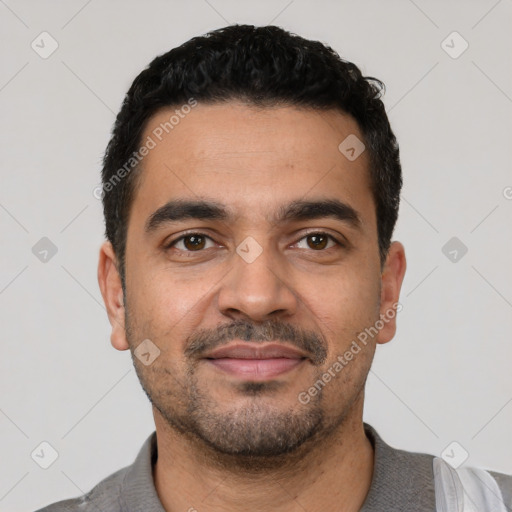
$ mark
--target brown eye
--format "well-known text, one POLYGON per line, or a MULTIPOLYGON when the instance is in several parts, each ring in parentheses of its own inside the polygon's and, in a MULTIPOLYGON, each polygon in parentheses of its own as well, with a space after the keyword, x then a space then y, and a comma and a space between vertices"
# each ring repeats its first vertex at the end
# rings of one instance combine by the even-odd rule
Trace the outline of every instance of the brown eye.
POLYGON ((315 234, 311 235, 308 235, 307 238, 308 242, 307 242, 309 247, 313 249, 324 249, 327 245, 329 237, 327 235, 321 234, 315 234))
POLYGON ((190 235, 183 238, 183 242, 185 247, 189 250, 193 251, 199 249, 203 249, 205 245, 205 237, 198 235, 190 235))
POLYGON ((184 235, 167 245, 166 249, 174 248, 180 251, 187 252, 200 252, 201 250, 214 246, 213 241, 210 237, 200 233, 192 233, 190 234, 184 235), (207 247, 208 241, 212 244, 207 247))
POLYGON ((321 252, 326 251, 337 246, 340 248, 345 246, 331 235, 324 232, 314 232, 309 234, 300 239, 300 241, 296 244, 298 248, 307 249, 312 249, 317 252, 321 252))

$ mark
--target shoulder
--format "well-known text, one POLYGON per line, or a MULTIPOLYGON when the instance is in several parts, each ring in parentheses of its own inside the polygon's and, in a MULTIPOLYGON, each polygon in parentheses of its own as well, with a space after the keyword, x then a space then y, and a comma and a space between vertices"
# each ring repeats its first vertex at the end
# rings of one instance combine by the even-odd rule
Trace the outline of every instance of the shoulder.
POLYGON ((495 479, 501 491, 503 499, 504 504, 510 509, 512 509, 512 475, 510 475, 494 471, 487 470, 491 476, 495 479))
POLYGON ((97 512, 101 511, 118 512, 125 510, 145 510, 145 512, 164 512, 155 489, 152 474, 152 468, 157 456, 156 431, 147 437, 133 463, 111 474, 101 481, 90 491, 82 496, 57 502, 40 509, 35 512, 97 512))
MULTIPOLYGON (((434 460, 439 458, 432 454, 408 451, 390 446, 381 438, 374 428, 365 423, 365 432, 375 448, 375 463, 372 483, 363 512, 370 512, 381 509, 384 501, 391 510, 404 510, 411 507, 417 510, 436 510, 436 491, 434 465, 434 460)), ((512 475, 481 468, 494 479, 501 493, 504 505, 512 512, 512 475)), ((456 474, 464 470, 460 468, 456 474)))
POLYGON ((63 500, 49 505, 35 512, 98 512, 98 510, 107 510, 110 512, 116 512, 121 511, 121 505, 119 501, 121 493, 122 484, 128 469, 128 467, 119 470, 98 483, 91 491, 75 498, 63 500))
POLYGON ((364 423, 365 431, 374 448, 374 468, 371 485, 361 512, 372 512, 382 510, 407 510, 430 511, 435 510, 435 496, 433 468, 433 462, 434 456, 426 453, 408 451, 391 446, 384 441, 373 427, 366 423, 364 423))

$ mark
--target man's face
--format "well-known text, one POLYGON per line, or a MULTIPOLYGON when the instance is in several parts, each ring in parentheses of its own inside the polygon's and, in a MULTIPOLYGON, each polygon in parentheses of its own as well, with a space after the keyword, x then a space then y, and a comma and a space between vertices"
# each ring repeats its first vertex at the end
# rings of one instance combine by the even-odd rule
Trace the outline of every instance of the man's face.
MULTIPOLYGON (((309 439, 324 437, 350 416, 362 412, 363 390, 377 341, 387 341, 395 330, 393 321, 374 339, 369 339, 349 360, 344 356, 362 331, 374 324, 390 305, 381 303, 381 279, 375 207, 370 188, 367 152, 351 162, 337 147, 351 134, 363 139, 354 119, 335 111, 321 112, 290 107, 257 109, 234 102, 221 105, 198 104, 160 141, 151 133, 162 123, 168 121, 175 108, 159 111, 148 123, 142 141, 151 136, 157 144, 143 160, 143 169, 130 212, 126 250, 126 341, 132 351, 144 340, 150 340, 161 352, 150 365, 134 357, 137 373, 159 416, 171 427, 224 453, 254 455, 278 455, 295 449, 309 439), (186 203, 208 202, 206 206, 193 208, 186 203)), ((113 343, 121 349, 124 332, 113 335, 113 343)))

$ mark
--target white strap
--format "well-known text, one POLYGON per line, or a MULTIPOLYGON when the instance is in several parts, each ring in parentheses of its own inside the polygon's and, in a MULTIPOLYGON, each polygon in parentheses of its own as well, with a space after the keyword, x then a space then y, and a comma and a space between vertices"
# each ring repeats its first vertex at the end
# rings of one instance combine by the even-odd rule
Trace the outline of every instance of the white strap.
POLYGON ((435 457, 433 463, 435 490, 437 512, 507 512, 499 486, 493 477, 486 471, 481 469, 465 467, 454 469, 440 457, 435 457))
POLYGON ((463 489, 462 484, 455 470, 442 459, 438 457, 434 457, 433 463, 435 490, 436 508, 436 512, 464 512, 463 493, 463 489))

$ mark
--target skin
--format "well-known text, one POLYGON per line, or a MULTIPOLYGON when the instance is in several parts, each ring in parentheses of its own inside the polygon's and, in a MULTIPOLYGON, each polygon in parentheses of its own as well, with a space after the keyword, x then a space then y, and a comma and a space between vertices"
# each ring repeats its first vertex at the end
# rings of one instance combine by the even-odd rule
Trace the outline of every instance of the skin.
MULTIPOLYGON (((364 386, 377 345, 392 340, 397 324, 394 316, 307 405, 298 401, 298 394, 308 389, 348 350, 358 334, 396 306, 406 267, 404 247, 393 241, 383 269, 379 259, 375 205, 370 190, 367 152, 350 162, 337 147, 351 133, 363 139, 354 119, 338 111, 319 111, 289 107, 257 109, 234 101, 215 105, 199 104, 145 157, 128 224, 126 255, 126 296, 123 292, 112 245, 105 241, 100 251, 98 279, 112 327, 111 343, 118 350, 134 349, 147 338, 160 349, 160 355, 147 367, 134 357, 136 371, 152 403, 157 435, 158 457, 153 474, 157 491, 165 510, 236 511, 361 510, 373 475, 374 453, 363 427, 364 386), (197 332, 207 333, 208 344, 215 343, 220 327, 238 324, 256 327, 290 325, 326 349, 323 362, 310 360, 251 389, 247 379, 225 373, 195 354, 187 358, 186 351, 197 332), (222 203, 235 214, 230 221, 190 219, 167 223, 150 233, 144 230, 148 217, 171 199, 205 199, 222 203), (289 222, 275 222, 276 210, 294 200, 334 199, 350 204, 362 221, 359 229, 342 220, 327 217, 289 222), (235 250, 249 235, 263 248, 261 254, 249 264, 235 250), (170 249, 163 246, 191 230, 209 236, 200 250, 183 240, 170 249), (345 243, 344 248, 331 241, 325 248, 312 244, 311 233, 325 233, 345 243), (286 453, 278 451, 283 436, 289 444, 286 453)), ((174 112, 174 107, 157 112, 146 126, 142 141, 174 112)), ((278 339, 274 341, 297 348, 297 341, 278 339)))

